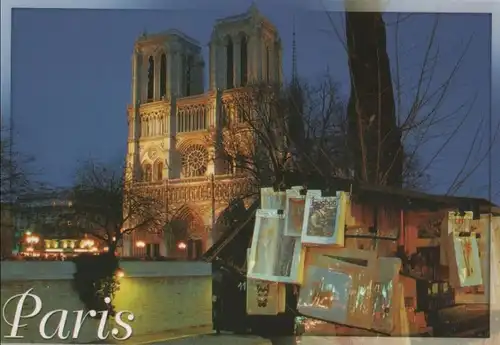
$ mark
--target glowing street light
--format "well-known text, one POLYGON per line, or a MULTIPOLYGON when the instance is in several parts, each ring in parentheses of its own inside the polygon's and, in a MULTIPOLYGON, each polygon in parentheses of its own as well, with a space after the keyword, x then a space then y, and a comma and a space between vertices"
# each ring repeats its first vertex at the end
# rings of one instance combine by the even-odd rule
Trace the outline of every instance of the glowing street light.
POLYGON ((125 274, 123 270, 119 268, 120 269, 117 269, 115 273, 117 278, 123 278, 125 274))
POLYGON ((179 242, 177 246, 179 248, 177 249, 184 250, 188 247, 187 246, 186 243, 182 242, 179 242))
POLYGON ((146 244, 144 241, 136 241, 136 247, 139 248, 145 248, 146 244))
POLYGON ((39 243, 40 239, 38 236, 34 235, 28 235, 26 238, 26 243, 30 245, 34 245, 39 243))

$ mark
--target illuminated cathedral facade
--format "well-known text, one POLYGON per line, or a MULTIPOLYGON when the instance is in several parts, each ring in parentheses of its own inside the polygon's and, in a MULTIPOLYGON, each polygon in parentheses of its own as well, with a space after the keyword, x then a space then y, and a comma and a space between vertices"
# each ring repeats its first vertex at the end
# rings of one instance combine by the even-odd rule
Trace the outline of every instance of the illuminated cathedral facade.
POLYGON ((205 64, 200 43, 175 29, 156 34, 143 35, 135 42, 132 71, 132 101, 128 108, 128 133, 127 164, 132 174, 135 186, 146 189, 163 200, 167 209, 169 229, 158 234, 145 231, 136 231, 124 237, 123 256, 139 256, 146 255, 196 258, 208 249, 220 236, 214 226, 220 213, 238 196, 248 193, 250 186, 248 179, 229 168, 227 162, 219 162, 216 158, 214 140, 210 140, 223 125, 222 116, 228 116, 232 93, 240 88, 255 82, 280 82, 282 78, 282 45, 277 29, 252 5, 245 13, 217 20, 214 26, 209 46, 208 77, 208 90, 204 89, 205 64))

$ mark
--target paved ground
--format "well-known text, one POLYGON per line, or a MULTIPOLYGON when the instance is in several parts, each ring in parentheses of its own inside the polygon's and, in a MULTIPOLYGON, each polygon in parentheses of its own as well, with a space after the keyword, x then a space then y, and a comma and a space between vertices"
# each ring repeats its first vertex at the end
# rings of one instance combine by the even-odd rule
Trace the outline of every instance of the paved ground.
POLYGON ((213 334, 206 334, 204 335, 199 335, 195 336, 183 337, 156 342, 149 343, 149 345, 272 345, 271 341, 269 340, 254 336, 241 336, 226 334, 217 335, 213 334))

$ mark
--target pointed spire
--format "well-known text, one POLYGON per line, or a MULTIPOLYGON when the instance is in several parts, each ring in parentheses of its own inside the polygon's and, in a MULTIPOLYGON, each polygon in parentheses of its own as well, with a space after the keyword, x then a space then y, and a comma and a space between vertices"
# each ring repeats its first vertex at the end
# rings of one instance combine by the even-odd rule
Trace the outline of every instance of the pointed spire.
POLYGON ((255 2, 256 1, 252 1, 252 2, 247 12, 253 14, 258 14, 259 12, 258 8, 255 2))
POLYGON ((296 45, 296 39, 295 20, 295 16, 293 16, 293 23, 292 42, 292 82, 296 82, 297 78, 297 64, 296 45))

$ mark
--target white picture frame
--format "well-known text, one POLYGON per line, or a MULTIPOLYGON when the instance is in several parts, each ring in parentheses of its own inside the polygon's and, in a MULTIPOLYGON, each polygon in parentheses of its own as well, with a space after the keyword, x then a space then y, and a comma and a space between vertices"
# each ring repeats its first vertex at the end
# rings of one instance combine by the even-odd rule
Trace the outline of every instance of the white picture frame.
POLYGON ((304 278, 304 282, 301 288, 297 306, 298 311, 304 315, 322 320, 369 329, 371 325, 372 308, 370 272, 367 267, 360 266, 331 258, 327 258, 317 265, 310 266, 304 278))
POLYGON ((284 236, 284 214, 276 210, 267 210, 259 209, 257 211, 248 266, 247 276, 254 279, 285 283, 300 284, 302 280, 303 262, 304 256, 300 238, 284 236))
POLYGON ((315 190, 307 191, 305 203, 304 219, 301 236, 302 245, 330 245, 344 247, 345 243, 344 237, 345 225, 345 215, 346 193, 341 191, 337 192, 335 197, 331 197, 321 196, 320 191, 315 190))

